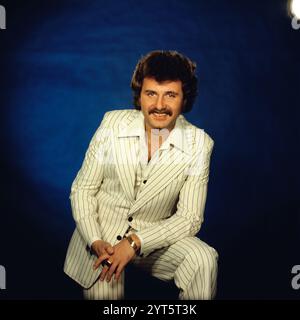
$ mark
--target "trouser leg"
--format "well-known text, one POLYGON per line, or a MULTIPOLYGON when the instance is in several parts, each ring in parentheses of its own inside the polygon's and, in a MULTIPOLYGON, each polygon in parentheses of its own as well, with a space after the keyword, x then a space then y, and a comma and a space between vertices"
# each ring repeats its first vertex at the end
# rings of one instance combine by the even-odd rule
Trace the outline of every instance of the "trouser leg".
POLYGON ((180 291, 179 295, 179 299, 186 300, 206 300, 213 299, 216 293, 217 273, 217 263, 218 255, 215 249, 214 249, 196 237, 187 237, 168 247, 155 251, 146 257, 142 258, 138 257, 132 262, 136 265, 140 266, 149 272, 154 276, 162 280, 168 281, 173 279, 180 291))

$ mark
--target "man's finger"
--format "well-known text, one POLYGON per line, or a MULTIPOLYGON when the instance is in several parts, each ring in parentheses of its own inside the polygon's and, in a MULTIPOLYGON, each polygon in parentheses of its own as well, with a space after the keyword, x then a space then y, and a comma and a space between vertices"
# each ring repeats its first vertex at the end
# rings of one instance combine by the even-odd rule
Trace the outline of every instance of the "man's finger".
POLYGON ((116 269, 118 265, 116 262, 112 264, 108 271, 106 275, 107 282, 109 282, 111 280, 112 276, 116 269))
POLYGON ((110 255, 106 254, 102 254, 104 255, 99 256, 97 260, 95 262, 93 266, 94 270, 98 268, 102 263, 102 262, 110 257, 110 255))
POLYGON ((124 265, 119 264, 116 271, 115 272, 115 280, 118 281, 119 281, 121 274, 124 268, 124 265))
POLYGON ((109 269, 109 267, 108 266, 104 266, 100 274, 100 280, 103 281, 104 280, 107 273, 109 269))

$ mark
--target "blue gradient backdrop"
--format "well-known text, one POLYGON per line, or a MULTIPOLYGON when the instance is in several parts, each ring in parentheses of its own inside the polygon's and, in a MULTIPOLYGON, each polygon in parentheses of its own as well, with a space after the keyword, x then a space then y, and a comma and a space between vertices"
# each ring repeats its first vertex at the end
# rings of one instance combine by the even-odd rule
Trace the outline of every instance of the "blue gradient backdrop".
MULTIPOLYGON (((74 226, 68 197, 71 184, 81 165, 88 143, 106 111, 133 107, 129 84, 134 67, 140 56, 154 49, 175 49, 197 61, 200 93, 192 112, 186 118, 206 130, 215 140, 205 220, 199 236, 217 249, 220 255, 218 299, 300 299, 300 292, 291 288, 291 266, 300 264, 299 235, 299 113, 300 30, 293 30, 286 9, 286 1, 172 1, 89 1, 1 1, 7 12, 7 30, 0 30, 1 180, 0 264, 7 268, 7 289, 0 291, 0 299, 81 299, 81 289, 62 273, 65 252, 74 226)), ((126 290, 127 298, 175 298, 177 294, 174 285, 166 285, 129 267, 126 290)))

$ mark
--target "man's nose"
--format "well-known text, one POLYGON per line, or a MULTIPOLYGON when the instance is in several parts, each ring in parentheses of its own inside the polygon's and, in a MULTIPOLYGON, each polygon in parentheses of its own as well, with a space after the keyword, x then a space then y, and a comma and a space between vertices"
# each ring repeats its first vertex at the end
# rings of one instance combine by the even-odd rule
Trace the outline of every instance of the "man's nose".
POLYGON ((156 108, 159 109, 163 109, 164 107, 164 100, 162 95, 160 96, 159 94, 157 97, 156 104, 156 108))

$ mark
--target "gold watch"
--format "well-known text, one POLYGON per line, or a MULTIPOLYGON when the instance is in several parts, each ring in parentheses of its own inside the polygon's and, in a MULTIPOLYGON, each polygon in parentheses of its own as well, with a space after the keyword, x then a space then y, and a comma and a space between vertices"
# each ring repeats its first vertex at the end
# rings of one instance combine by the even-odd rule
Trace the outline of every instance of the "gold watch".
POLYGON ((133 239, 131 235, 127 236, 126 238, 128 241, 130 245, 134 250, 137 254, 138 254, 140 250, 139 249, 136 243, 133 239))

